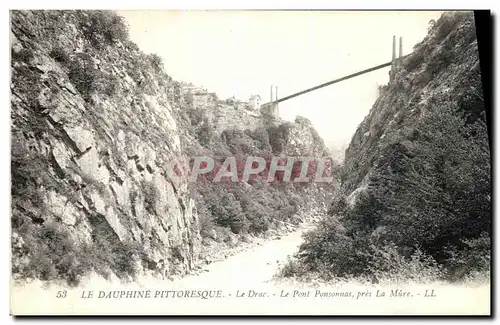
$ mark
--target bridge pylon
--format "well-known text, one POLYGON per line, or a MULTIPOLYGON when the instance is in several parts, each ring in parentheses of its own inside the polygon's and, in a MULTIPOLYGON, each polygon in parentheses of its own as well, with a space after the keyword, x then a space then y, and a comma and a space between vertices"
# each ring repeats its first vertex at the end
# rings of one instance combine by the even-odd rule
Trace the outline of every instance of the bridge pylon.
POLYGON ((401 35, 399 38, 399 52, 397 57, 396 54, 396 35, 393 35, 392 50, 392 61, 393 61, 397 58, 401 58, 403 55, 403 39, 401 35))
POLYGON ((403 55, 403 47, 402 42, 403 44, 403 40, 402 36, 400 36, 399 41, 399 57, 400 59, 403 55))
POLYGON ((393 35, 392 51, 392 60, 393 62, 396 58, 396 37, 397 36, 393 35))

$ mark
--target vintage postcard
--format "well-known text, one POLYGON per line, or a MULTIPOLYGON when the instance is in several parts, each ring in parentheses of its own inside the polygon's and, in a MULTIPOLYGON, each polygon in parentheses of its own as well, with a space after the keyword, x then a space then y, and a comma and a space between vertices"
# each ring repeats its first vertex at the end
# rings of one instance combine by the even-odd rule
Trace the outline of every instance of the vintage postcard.
POLYGON ((452 11, 311 11, 81 10, 11 10, 10 15, 11 223, 10 311, 12 315, 491 315, 490 264, 492 207, 489 102, 484 75, 491 68, 482 56, 489 47, 479 40, 490 12, 452 11))

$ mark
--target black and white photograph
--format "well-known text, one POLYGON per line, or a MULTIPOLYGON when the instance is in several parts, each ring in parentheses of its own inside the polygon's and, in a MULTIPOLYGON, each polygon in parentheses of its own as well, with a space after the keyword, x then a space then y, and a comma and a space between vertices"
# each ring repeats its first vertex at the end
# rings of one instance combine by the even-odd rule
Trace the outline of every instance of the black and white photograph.
POLYGON ((10 37, 10 315, 149 315, 172 316, 216 315, 429 316, 491 316, 492 162, 491 79, 491 50, 490 11, 383 10, 74 10, 10 10, 10 37))

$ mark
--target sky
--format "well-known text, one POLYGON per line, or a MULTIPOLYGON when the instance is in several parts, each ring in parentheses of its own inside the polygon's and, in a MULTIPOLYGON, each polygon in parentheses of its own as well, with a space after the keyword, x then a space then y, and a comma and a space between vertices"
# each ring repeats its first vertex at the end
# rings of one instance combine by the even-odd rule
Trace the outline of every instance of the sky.
MULTIPOLYGON (((130 37, 145 53, 156 53, 163 58, 166 71, 174 80, 189 82, 215 93, 222 99, 234 96, 245 101, 253 94, 259 94, 264 102, 270 101, 270 85, 277 85, 280 98, 334 79, 391 61, 393 35, 403 38, 403 55, 412 52, 413 46, 426 36, 430 20, 439 18, 441 12, 435 11, 345 12, 333 11, 222 11, 131 10, 117 12, 129 23, 130 37)), ((292 121, 298 114, 310 119, 327 145, 333 148, 346 148, 358 125, 368 113, 377 97, 377 86, 388 84, 390 67, 387 67, 295 98, 279 104, 280 118, 292 121)))

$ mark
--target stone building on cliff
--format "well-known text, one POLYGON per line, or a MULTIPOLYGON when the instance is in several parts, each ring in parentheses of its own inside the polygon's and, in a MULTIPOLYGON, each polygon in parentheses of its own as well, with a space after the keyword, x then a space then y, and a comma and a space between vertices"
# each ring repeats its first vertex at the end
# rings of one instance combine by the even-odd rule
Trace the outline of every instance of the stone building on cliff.
POLYGON ((261 97, 258 95, 252 95, 249 100, 250 106, 251 109, 255 111, 259 111, 261 107, 261 97))

